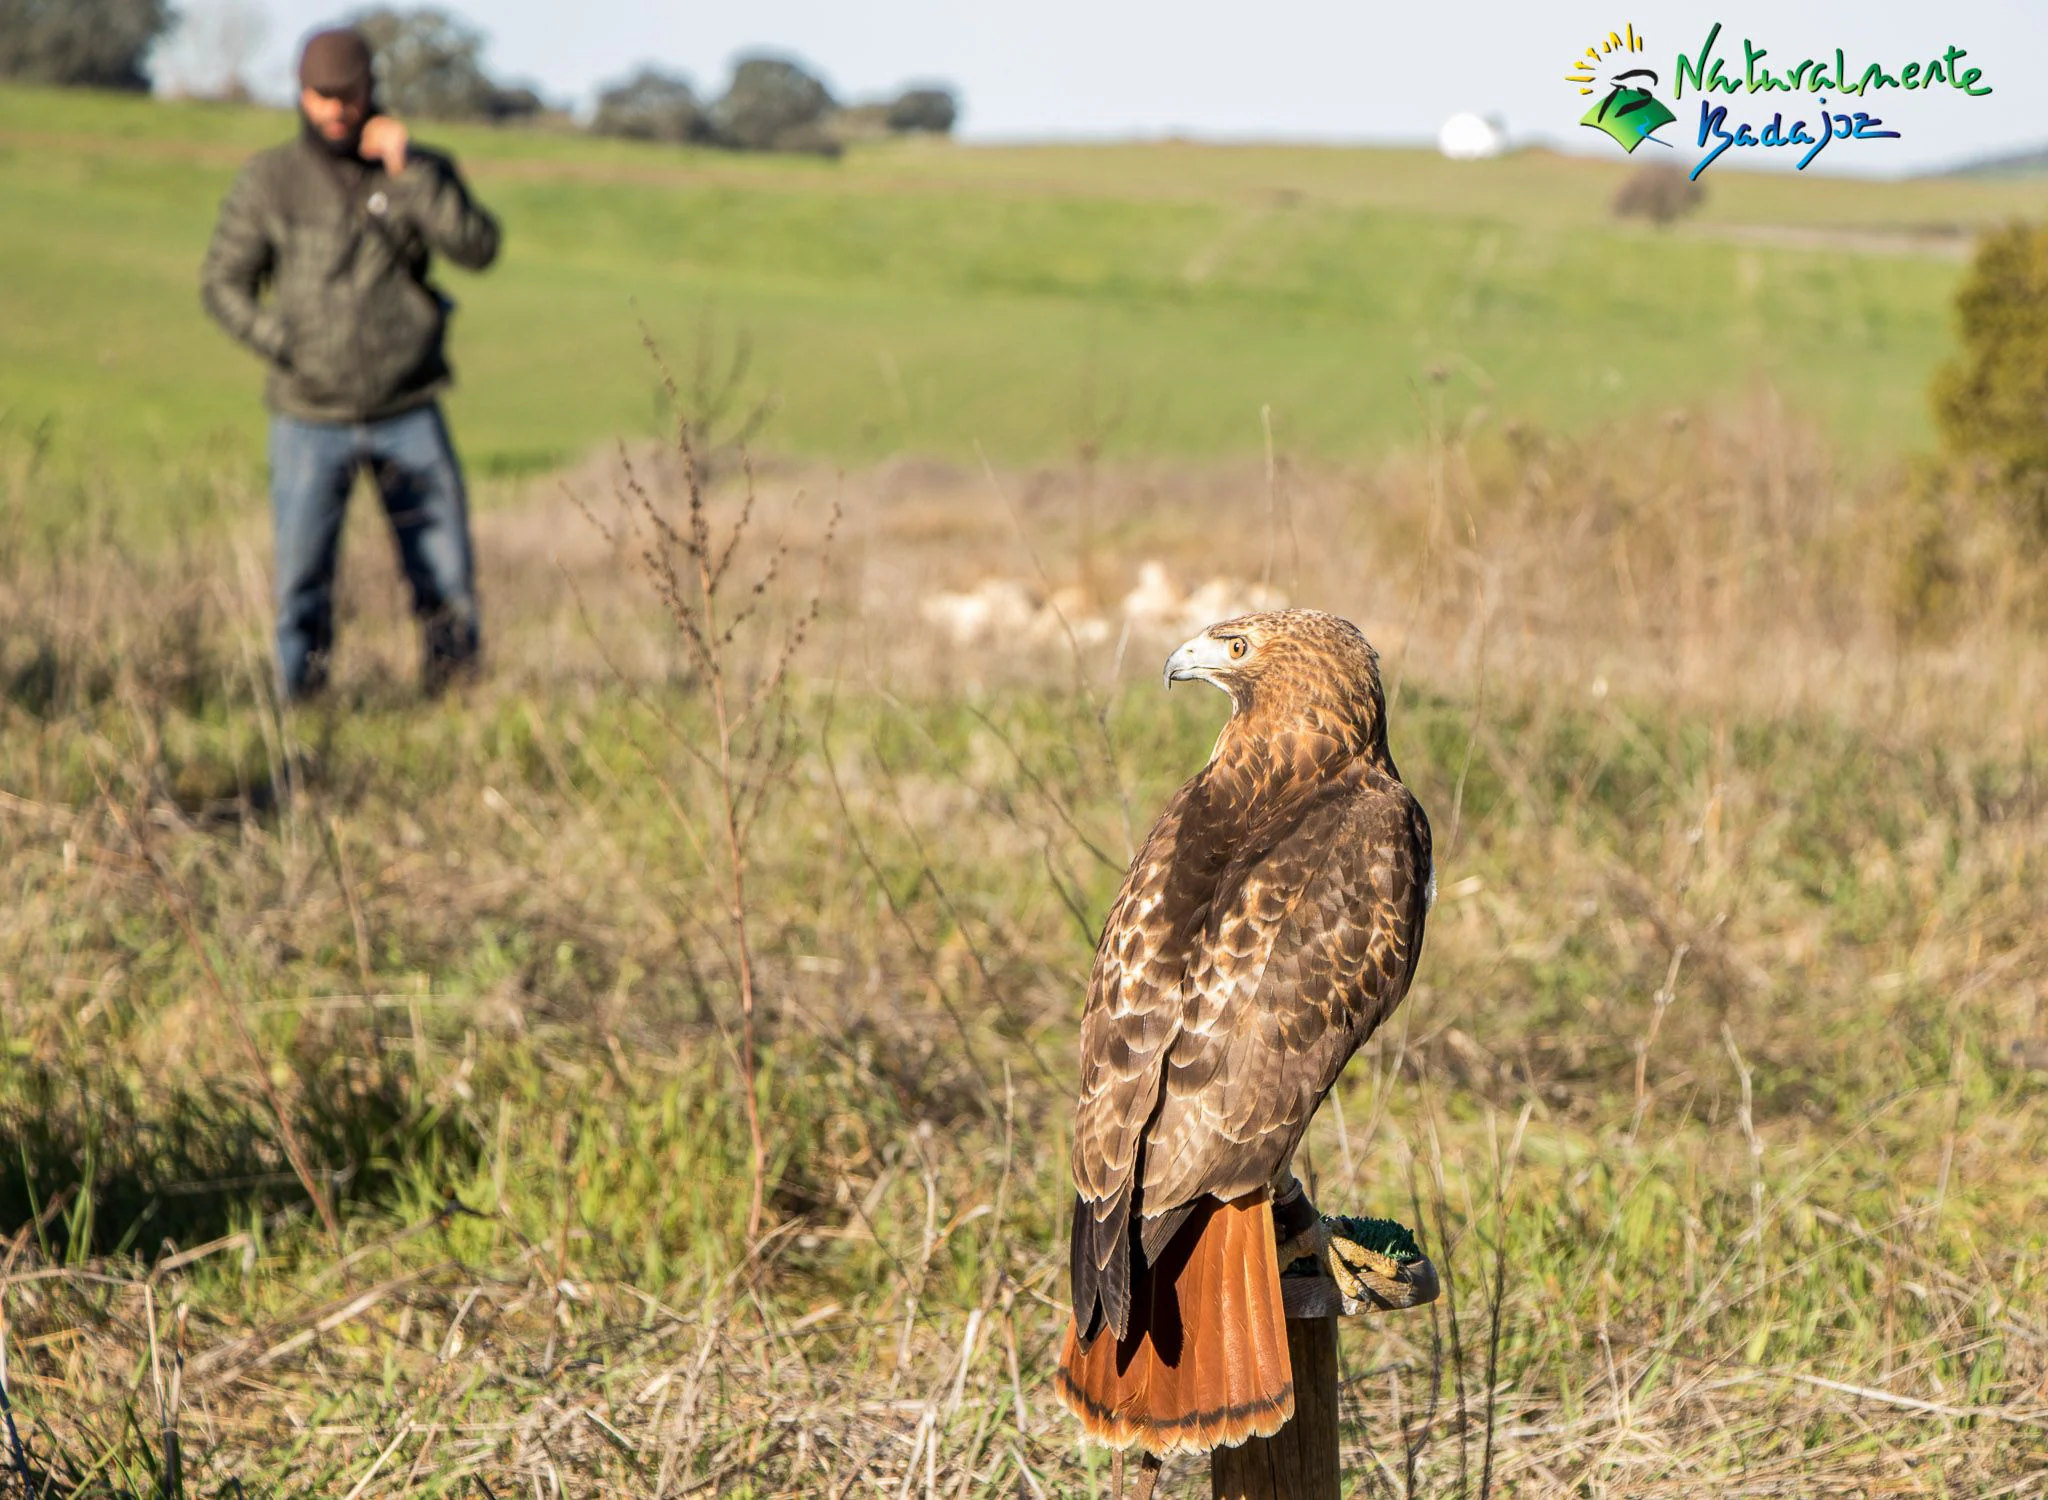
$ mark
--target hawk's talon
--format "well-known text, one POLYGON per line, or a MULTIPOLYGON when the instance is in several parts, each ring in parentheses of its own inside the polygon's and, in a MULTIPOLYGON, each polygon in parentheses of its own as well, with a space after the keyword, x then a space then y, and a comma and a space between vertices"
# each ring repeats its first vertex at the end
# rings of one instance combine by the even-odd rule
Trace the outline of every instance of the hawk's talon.
POLYGON ((1283 1273, 1323 1275, 1336 1283, 1345 1316, 1418 1306, 1434 1301, 1440 1290, 1433 1266, 1421 1253, 1404 1227, 1381 1222, 1325 1214, 1309 1229, 1278 1249, 1283 1273), (1392 1254, 1362 1242, 1367 1234, 1411 1255, 1392 1254))
POLYGON ((1417 1262, 1403 1262, 1336 1233, 1328 1233, 1327 1269, 1337 1283, 1348 1314, 1378 1307, 1413 1305, 1414 1288, 1403 1273, 1417 1262))

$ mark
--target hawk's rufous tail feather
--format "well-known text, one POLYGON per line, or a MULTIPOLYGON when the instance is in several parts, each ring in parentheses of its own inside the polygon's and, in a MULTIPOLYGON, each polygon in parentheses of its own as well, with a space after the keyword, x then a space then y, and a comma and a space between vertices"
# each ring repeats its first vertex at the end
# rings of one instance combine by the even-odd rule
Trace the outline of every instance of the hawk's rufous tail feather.
POLYGON ((1225 1204, 1209 1199, 1189 1217, 1159 1260, 1148 1268, 1133 1255, 1130 1327, 1121 1341, 1105 1328, 1083 1349, 1071 1320, 1056 1380, 1059 1395, 1094 1440, 1117 1448, 1136 1446, 1159 1455, 1200 1452, 1275 1433, 1293 1414, 1294 1393, 1269 1193, 1263 1190, 1225 1204))

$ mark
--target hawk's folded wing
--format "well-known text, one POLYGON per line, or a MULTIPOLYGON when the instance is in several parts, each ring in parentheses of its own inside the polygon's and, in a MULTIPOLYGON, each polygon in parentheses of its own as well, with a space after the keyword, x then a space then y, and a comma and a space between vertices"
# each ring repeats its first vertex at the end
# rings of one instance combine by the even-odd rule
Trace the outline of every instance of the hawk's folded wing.
MULTIPOLYGON (((1237 891, 1220 894, 1189 976, 1178 1028, 1166 1058, 1163 1095, 1146 1135, 1141 1205, 1146 1219, 1161 1218, 1207 1194, 1226 1199, 1262 1187, 1292 1154, 1314 1111, 1350 1057, 1400 1001, 1408 987, 1422 943, 1431 863, 1429 827, 1413 797, 1397 783, 1376 777, 1363 785, 1333 785, 1285 839, 1247 869, 1237 891)), ((1146 1245, 1167 1238, 1147 1226, 1146 1245)))

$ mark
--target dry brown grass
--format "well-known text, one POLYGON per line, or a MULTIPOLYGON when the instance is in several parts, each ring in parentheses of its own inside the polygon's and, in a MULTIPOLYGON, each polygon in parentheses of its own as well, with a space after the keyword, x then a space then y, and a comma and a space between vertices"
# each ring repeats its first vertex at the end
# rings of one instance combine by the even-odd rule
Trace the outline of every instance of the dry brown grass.
MULTIPOLYGON (((633 564, 578 514, 613 505, 617 459, 492 498, 480 520, 494 676, 462 702, 421 708, 382 540, 357 527, 337 702, 280 720, 263 696, 260 532, 221 552, 136 562, 14 534, 0 569, 0 848, 11 890, 0 934, 0 1115, 19 1149, 0 1163, 0 1357, 51 1494, 162 1488, 163 1427, 177 1430, 186 1492, 909 1496, 1103 1494, 1107 1466, 1081 1450, 1043 1383, 1063 1320, 1064 1117, 1089 935, 1152 808, 1200 759, 1223 705, 1151 686, 1171 632, 1120 616, 1145 558, 1352 614, 1383 648, 1397 755, 1436 823, 1443 886, 1416 993, 1325 1110, 1306 1153, 1324 1205, 1407 1218, 1448 1277, 1442 1305, 1346 1331, 1347 1468, 1358 1494, 2029 1494, 2048 1485, 2048 1045, 2041 637, 2024 623, 2035 579, 1986 533, 1947 536, 1948 604, 1915 602, 1918 502, 1758 411, 1574 443, 1539 435, 1461 443, 1362 472, 1095 467, 990 475, 904 462, 859 475, 767 474, 757 532, 804 581, 835 497, 848 517, 818 639, 802 659, 801 740, 750 857, 770 1187, 764 1233, 751 1242, 734 955, 719 879, 682 826, 714 794, 664 724, 703 734, 702 676, 633 564), (310 1214, 165 889, 187 903, 343 1216, 337 1245, 310 1214), (1059 613, 959 645, 927 623, 919 600, 998 579, 1059 613)), ((677 504, 675 472, 635 454, 652 494, 677 504)))

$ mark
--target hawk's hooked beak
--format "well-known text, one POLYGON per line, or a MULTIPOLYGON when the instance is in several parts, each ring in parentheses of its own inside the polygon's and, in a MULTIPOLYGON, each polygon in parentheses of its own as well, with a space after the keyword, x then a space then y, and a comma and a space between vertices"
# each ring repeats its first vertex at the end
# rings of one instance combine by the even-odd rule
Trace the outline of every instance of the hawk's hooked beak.
POLYGON ((1182 644, 1167 659, 1163 675, 1164 684, 1169 690, 1174 682, 1193 680, 1215 681, 1213 673, 1231 666, 1228 644, 1204 633, 1182 644))

